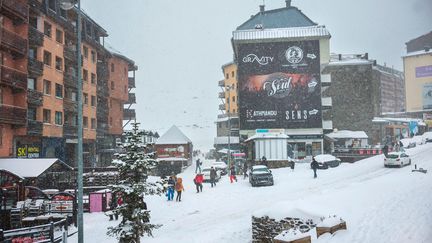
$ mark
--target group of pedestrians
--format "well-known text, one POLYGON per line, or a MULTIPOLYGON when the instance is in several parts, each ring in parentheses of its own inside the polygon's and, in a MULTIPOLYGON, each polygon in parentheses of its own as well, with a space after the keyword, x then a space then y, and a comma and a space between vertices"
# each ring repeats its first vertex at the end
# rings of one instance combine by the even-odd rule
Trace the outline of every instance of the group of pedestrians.
POLYGON ((167 192, 166 196, 167 194, 168 201, 172 201, 174 197, 174 191, 176 191, 177 192, 176 201, 181 201, 181 195, 183 190, 184 192, 184 188, 183 184, 182 179, 183 178, 177 177, 174 175, 173 175, 169 177, 167 184, 168 184, 167 192))

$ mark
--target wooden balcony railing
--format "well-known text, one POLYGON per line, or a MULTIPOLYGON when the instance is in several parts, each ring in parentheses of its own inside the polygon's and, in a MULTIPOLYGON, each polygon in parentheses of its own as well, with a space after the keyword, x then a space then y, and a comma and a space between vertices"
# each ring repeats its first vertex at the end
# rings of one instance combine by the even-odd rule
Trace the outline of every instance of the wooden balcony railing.
POLYGON ((63 107, 65 111, 75 113, 77 112, 77 102, 70 100, 71 99, 64 98, 63 101, 63 107))
POLYGON ((35 106, 39 106, 43 105, 43 93, 36 90, 28 89, 27 92, 27 102, 35 106))
POLYGON ((43 72, 44 65, 43 62, 40 61, 36 59, 32 58, 28 58, 28 70, 29 76, 36 77, 42 76, 43 72))
POLYGON ((76 75, 72 74, 68 72, 64 73, 64 82, 65 86, 67 86, 77 88, 77 79, 76 75))
POLYGON ((64 49, 64 55, 65 59, 66 59, 75 63, 76 63, 77 59, 76 52, 76 50, 74 46, 65 46, 64 49))
POLYGON ((13 88, 18 89, 26 90, 27 88, 27 74, 23 72, 13 69, 9 68, 5 66, 1 66, 0 71, 0 75, 1 79, 0 80, 0 84, 9 86, 13 88))
POLYGON ((66 136, 73 137, 77 136, 77 127, 75 126, 70 125, 65 123, 63 126, 63 135, 66 136))
POLYGON ((0 0, 0 4, 2 12, 13 19, 18 19, 24 22, 26 22, 28 18, 28 7, 27 5, 22 3, 15 0, 0 0))
POLYGON ((27 134, 30 135, 37 136, 41 136, 43 132, 43 123, 39 121, 31 120, 27 120, 27 134))
POLYGON ((1 47, 5 49, 10 50, 16 54, 22 55, 23 56, 27 54, 27 40, 12 32, 3 28, 1 28, 0 35, 1 43, 1 47))
POLYGON ((31 26, 30 25, 28 30, 29 36, 29 45, 36 46, 43 46, 44 42, 44 37, 43 33, 38 30, 35 28, 31 26))
POLYGON ((27 110, 24 108, 13 106, 8 105, 0 104, 0 123, 3 123, 17 125, 21 125, 25 126, 27 123, 27 110))

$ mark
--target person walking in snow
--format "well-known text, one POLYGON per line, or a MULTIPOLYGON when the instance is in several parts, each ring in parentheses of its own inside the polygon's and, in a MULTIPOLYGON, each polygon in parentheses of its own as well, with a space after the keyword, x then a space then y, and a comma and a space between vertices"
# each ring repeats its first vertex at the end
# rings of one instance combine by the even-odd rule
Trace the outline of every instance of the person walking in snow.
POLYGON ((178 177, 175 186, 175 191, 176 189, 177 193, 176 201, 181 201, 181 197, 182 191, 184 191, 183 183, 182 182, 182 178, 178 177))
POLYGON ((234 180, 237 182, 236 174, 234 165, 231 165, 230 170, 230 181, 232 184, 234 180))
POLYGON ((212 166, 210 170, 210 177, 211 187, 216 186, 216 178, 217 174, 215 168, 212 166))
POLYGON ((174 176, 170 176, 168 180, 168 186, 167 193, 168 201, 172 201, 174 196, 175 183, 175 179, 174 176))
POLYGON ((198 170, 200 174, 201 172, 201 167, 202 163, 199 158, 198 160, 197 158, 196 163, 196 168, 195 172, 196 174, 198 170))
POLYGON ((266 165, 264 166, 268 167, 267 159, 264 155, 262 158, 262 165, 266 165))
POLYGON ((247 176, 248 178, 248 173, 247 175, 248 170, 248 166, 247 161, 245 161, 243 167, 244 178, 245 180, 247 176))
POLYGON ((315 159, 315 157, 313 157, 311 164, 311 166, 314 172, 314 178, 317 178, 317 176, 316 172, 318 168, 319 164, 318 163, 315 159))
POLYGON ((203 186, 202 184, 204 180, 203 174, 200 173, 196 175, 194 179, 194 182, 196 186, 197 193, 202 192, 203 186))
POLYGON ((389 149, 387 144, 385 144, 382 150, 383 153, 386 158, 388 154, 388 151, 389 149))

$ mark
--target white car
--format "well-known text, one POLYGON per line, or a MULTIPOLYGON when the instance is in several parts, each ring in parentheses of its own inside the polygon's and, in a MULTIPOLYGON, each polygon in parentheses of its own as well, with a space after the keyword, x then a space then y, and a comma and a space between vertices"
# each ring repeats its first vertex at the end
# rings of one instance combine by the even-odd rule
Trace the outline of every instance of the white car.
POLYGON ((215 169, 220 171, 221 175, 223 175, 227 174, 227 169, 228 167, 226 163, 222 161, 216 161, 211 164, 211 166, 215 168, 215 169))
POLYGON ((411 159, 409 156, 409 155, 404 152, 390 152, 384 159, 384 166, 387 167, 392 167, 396 166, 398 167, 402 167, 406 165, 410 165, 411 163, 411 159))
MULTIPOLYGON (((210 174, 211 168, 203 168, 201 173, 202 173, 204 178, 204 182, 206 182, 210 181, 210 174)), ((219 180, 221 177, 221 172, 218 170, 216 170, 216 176, 215 181, 219 181, 219 180)))

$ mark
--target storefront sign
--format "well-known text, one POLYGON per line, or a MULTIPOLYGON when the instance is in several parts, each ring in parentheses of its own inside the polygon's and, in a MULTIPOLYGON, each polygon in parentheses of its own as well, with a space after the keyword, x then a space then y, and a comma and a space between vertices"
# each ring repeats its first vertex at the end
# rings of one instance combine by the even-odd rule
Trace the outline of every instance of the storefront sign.
POLYGON ((22 145, 17 147, 17 151, 16 153, 18 158, 39 158, 40 156, 40 146, 38 145, 22 145))
POLYGON ((318 128, 322 127, 321 108, 321 91, 319 49, 319 41, 299 41, 293 42, 253 43, 239 45, 239 62, 238 69, 240 129, 245 130, 257 129, 257 133, 261 133, 263 129, 258 129, 265 127, 276 129, 299 128, 318 128))
POLYGON ((432 75, 432 65, 428 65, 430 66, 426 66, 416 67, 416 78, 429 77, 431 77, 432 75))

